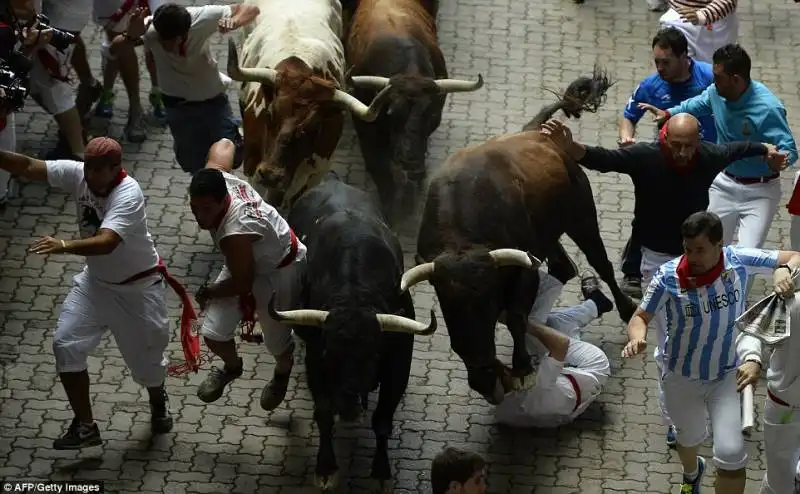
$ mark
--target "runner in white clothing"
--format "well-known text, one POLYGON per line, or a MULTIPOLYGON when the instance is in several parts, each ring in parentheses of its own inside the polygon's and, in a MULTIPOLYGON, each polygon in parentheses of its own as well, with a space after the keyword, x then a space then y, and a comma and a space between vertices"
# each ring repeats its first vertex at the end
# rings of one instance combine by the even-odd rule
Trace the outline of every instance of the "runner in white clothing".
POLYGON ((243 335, 254 322, 257 313, 268 351, 277 359, 273 378, 262 391, 261 406, 266 410, 273 410, 284 400, 293 363, 294 344, 291 329, 269 317, 268 308, 271 297, 276 296, 276 306, 280 311, 298 306, 299 289, 294 272, 298 263, 305 262, 306 248, 297 238, 283 217, 260 197, 247 182, 231 174, 236 150, 233 141, 222 139, 213 145, 209 153, 207 166, 193 176, 189 190, 192 211, 201 229, 209 230, 216 245, 225 256, 225 265, 216 282, 201 288, 196 297, 202 308, 207 307, 206 316, 201 331, 210 350, 224 361, 223 369, 213 368, 198 389, 198 397, 205 402, 213 402, 221 397, 226 385, 242 375, 242 360, 237 354, 234 333, 240 321, 244 322, 243 335))
POLYGON ((171 430, 173 423, 164 386, 168 361, 164 353, 170 338, 165 279, 191 307, 191 302, 183 289, 167 272, 160 259, 148 230, 144 197, 138 183, 121 168, 122 152, 120 145, 111 138, 99 137, 87 143, 85 163, 73 161, 42 161, 0 150, 0 168, 30 180, 46 182, 71 194, 77 203, 80 239, 68 240, 47 236, 37 240, 29 250, 36 254, 69 254, 86 256, 86 268, 74 278, 74 285, 63 303, 53 340, 56 367, 75 416, 66 434, 54 442, 54 449, 75 449, 102 444, 98 426, 94 421, 89 395, 89 375, 87 371, 87 356, 100 342, 106 327, 110 329, 135 382, 147 388, 150 400, 153 433, 164 433, 171 430))
POLYGON ((600 393, 610 373, 610 365, 607 357, 601 349, 587 342, 580 341, 580 330, 590 322, 613 309, 613 304, 600 290, 599 280, 592 273, 584 274, 581 280, 581 289, 585 302, 574 307, 551 310, 564 285, 561 281, 540 268, 540 281, 534 306, 529 317, 529 330, 526 340, 529 353, 542 354, 534 387, 509 393, 495 409, 498 422, 511 426, 544 428, 555 427, 571 422, 585 411, 600 393))
POLYGON ((742 494, 745 490, 747 457, 742 436, 739 392, 748 385, 756 384, 761 374, 761 346, 756 338, 737 331, 735 321, 742 314, 746 300, 748 278, 752 275, 770 273, 784 263, 800 264, 800 253, 784 251, 772 251, 734 246, 722 246, 723 228, 719 215, 705 211, 692 214, 683 224, 681 230, 685 252, 683 256, 663 264, 656 272, 638 309, 628 326, 629 341, 622 353, 623 358, 641 354, 646 348, 647 325, 659 311, 664 311, 666 318, 662 383, 666 411, 676 428, 678 453, 683 466, 684 476, 680 491, 687 494, 698 494, 706 460, 698 456, 698 449, 706 435, 706 412, 710 418, 714 441, 713 452, 717 470, 716 493, 721 494, 742 494))

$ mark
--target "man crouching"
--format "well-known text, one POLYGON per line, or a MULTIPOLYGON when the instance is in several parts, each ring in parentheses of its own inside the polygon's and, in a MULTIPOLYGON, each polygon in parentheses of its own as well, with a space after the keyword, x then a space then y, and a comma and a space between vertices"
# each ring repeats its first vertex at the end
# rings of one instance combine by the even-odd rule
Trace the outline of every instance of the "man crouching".
POLYGON ((267 309, 271 296, 275 293, 277 307, 285 310, 297 305, 295 298, 300 294, 293 272, 298 262, 305 262, 306 247, 298 240, 286 221, 273 207, 266 203, 248 183, 231 174, 236 146, 229 139, 222 139, 211 147, 207 167, 193 175, 189 190, 192 211, 201 229, 209 230, 215 244, 225 256, 225 264, 215 283, 202 287, 195 296, 206 316, 201 331, 209 349, 224 361, 224 368, 213 368, 198 389, 197 396, 206 403, 214 402, 222 396, 225 386, 242 375, 243 363, 237 353, 234 334, 240 320, 244 326, 254 324, 256 313, 262 328, 267 349, 277 359, 273 377, 264 389, 261 398, 262 409, 274 410, 284 400, 293 364, 294 343, 291 329, 269 317, 267 309))

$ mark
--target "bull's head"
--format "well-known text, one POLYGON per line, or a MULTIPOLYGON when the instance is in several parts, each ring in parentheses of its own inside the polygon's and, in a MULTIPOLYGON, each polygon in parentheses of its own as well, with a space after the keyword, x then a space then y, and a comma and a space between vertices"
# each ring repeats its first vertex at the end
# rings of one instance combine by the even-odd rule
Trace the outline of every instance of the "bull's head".
POLYGON ((503 273, 500 268, 508 266, 515 266, 536 270, 542 264, 539 260, 524 251, 513 249, 498 249, 493 251, 475 250, 460 254, 442 254, 433 262, 423 263, 406 271, 401 280, 401 292, 423 281, 429 281, 434 286, 447 327, 453 349, 463 361, 467 369, 469 386, 492 404, 500 403, 507 392, 512 390, 506 367, 496 358, 495 337, 495 327, 503 310, 513 309, 514 285, 508 286, 510 272, 503 273))
POLYGON ((434 333, 437 327, 437 321, 433 310, 431 310, 431 322, 427 325, 408 318, 392 314, 376 314, 359 307, 341 307, 329 311, 310 309, 279 311, 274 309, 274 295, 267 309, 271 317, 288 325, 317 327, 322 331, 323 359, 321 366, 326 372, 325 378, 331 387, 331 394, 334 406, 342 420, 349 422, 357 421, 361 414, 361 406, 360 397, 372 391, 377 380, 377 372, 382 341, 381 336, 383 332, 395 332, 426 336, 434 333))
MULTIPOLYGON (((328 153, 323 158, 328 159, 335 148, 339 138, 340 127, 336 136, 326 134, 331 128, 324 125, 334 117, 341 115, 342 109, 347 109, 359 118, 369 122, 374 121, 388 97, 391 88, 386 88, 375 97, 368 107, 346 92, 337 89, 335 82, 316 75, 306 64, 296 57, 289 58, 278 68, 245 68, 240 66, 238 54, 234 40, 229 39, 228 75, 235 81, 260 83, 263 98, 270 103, 265 116, 267 128, 261 131, 267 140, 260 136, 252 140, 258 142, 263 141, 263 156, 255 171, 256 180, 268 188, 285 192, 289 188, 300 190, 306 183, 292 185, 296 181, 305 181, 309 177, 295 176, 300 166, 313 159, 314 153, 328 153)), ((242 105, 246 109, 254 101, 245 101, 242 105)))

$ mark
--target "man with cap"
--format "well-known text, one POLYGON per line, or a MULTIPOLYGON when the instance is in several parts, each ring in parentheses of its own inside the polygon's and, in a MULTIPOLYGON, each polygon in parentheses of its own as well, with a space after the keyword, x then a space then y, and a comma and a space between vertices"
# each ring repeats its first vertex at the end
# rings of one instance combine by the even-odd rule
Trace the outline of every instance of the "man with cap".
POLYGON ((89 395, 89 375, 87 369, 87 356, 100 342, 106 327, 110 329, 135 382, 147 388, 150 403, 152 432, 158 434, 170 431, 173 425, 164 384, 168 362, 165 352, 170 339, 166 294, 167 283, 190 305, 184 316, 192 312, 191 302, 182 287, 167 272, 156 250, 147 225, 144 196, 139 185, 122 167, 122 150, 118 142, 106 137, 98 137, 89 142, 85 151, 85 163, 67 160, 45 161, 0 150, 0 167, 14 175, 47 183, 71 194, 76 199, 80 238, 68 239, 45 236, 34 242, 29 251, 36 254, 72 254, 86 257, 86 266, 73 280, 73 286, 63 303, 53 339, 53 347, 57 371, 75 416, 66 433, 54 442, 54 450, 70 450, 99 445, 103 442, 93 415, 89 395))
POLYGON ((286 220, 245 181, 232 174, 236 146, 231 140, 221 139, 211 147, 205 168, 194 174, 189 189, 191 208, 200 228, 209 231, 215 244, 225 257, 225 266, 215 282, 200 289, 195 297, 206 314, 200 331, 209 349, 224 362, 223 368, 212 368, 205 380, 199 385, 197 396, 207 404, 220 399, 227 385, 243 374, 243 363, 237 352, 234 336, 237 326, 241 323, 243 340, 252 332, 257 314, 265 345, 276 361, 272 379, 261 392, 261 407, 268 411, 275 409, 284 399, 294 361, 294 343, 291 328, 269 317, 268 305, 274 295, 277 309, 284 310, 297 305, 300 288, 295 268, 306 260, 306 247, 295 235, 286 220))
MULTIPOLYGON (((691 214, 708 208, 709 190, 717 174, 732 162, 747 157, 761 157, 770 168, 777 171, 786 166, 786 155, 777 151, 774 145, 745 141, 717 145, 701 140, 699 121, 689 114, 678 114, 662 127, 657 141, 635 143, 623 148, 613 150, 579 144, 573 141, 571 131, 561 122, 551 120, 543 125, 542 131, 584 167, 601 173, 614 172, 629 175, 633 181, 635 198, 634 221, 639 225, 642 248, 641 272, 643 277, 643 286, 648 286, 654 274, 661 265, 681 255, 683 251, 681 225, 691 214)), ((653 354, 660 374, 662 369, 665 315, 660 312, 653 322, 659 343, 653 354)), ((664 404, 660 379, 658 387, 662 416, 667 427, 666 439, 669 446, 676 445, 675 433, 664 404)))

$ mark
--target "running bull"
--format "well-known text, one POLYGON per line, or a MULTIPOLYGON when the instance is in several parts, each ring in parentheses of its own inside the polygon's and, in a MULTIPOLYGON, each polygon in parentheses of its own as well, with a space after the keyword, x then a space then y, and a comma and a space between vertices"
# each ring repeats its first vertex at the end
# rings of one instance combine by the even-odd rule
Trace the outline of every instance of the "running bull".
POLYGON ((365 165, 375 184, 385 212, 392 223, 400 220, 414 209, 417 196, 425 178, 425 162, 429 137, 440 125, 445 100, 447 93, 476 91, 484 85, 480 74, 475 81, 449 79, 444 57, 438 45, 435 18, 428 9, 436 10, 432 1, 426 5, 418 0, 360 0, 353 16, 347 39, 347 58, 352 67, 348 83, 355 87, 353 94, 362 101, 369 101, 385 88, 390 87, 389 101, 374 122, 354 121, 365 165))
POLYGON ((593 76, 580 78, 571 84, 560 101, 544 109, 519 133, 498 136, 485 143, 458 151, 432 176, 418 236, 417 266, 404 273, 401 284, 402 292, 427 279, 435 287, 453 349, 466 365, 470 387, 492 404, 501 403, 505 393, 529 380, 533 370, 524 340, 527 319, 537 291, 539 259, 548 259, 549 263, 562 262, 565 255, 558 240, 565 232, 585 254, 588 262, 612 290, 620 317, 628 322, 636 307, 619 289, 600 234, 591 186, 583 170, 546 137, 535 130, 560 108, 569 116, 579 117, 583 111, 596 112, 611 84, 603 72, 596 69, 593 76), (511 371, 496 358, 495 325, 503 315, 514 342, 511 371))
POLYGON ((392 431, 394 413, 407 388, 412 358, 414 334, 427 335, 436 331, 436 318, 431 310, 431 324, 416 323, 412 298, 409 293, 399 293, 397 288, 404 270, 401 245, 387 224, 377 205, 367 193, 343 183, 330 171, 331 177, 309 191, 295 203, 287 220, 308 248, 308 258, 302 278, 304 308, 280 312, 270 309, 272 317, 291 325, 306 344, 306 366, 309 386, 315 405, 314 417, 320 432, 320 442, 315 473, 317 486, 327 490, 335 486, 338 468, 332 442, 335 415, 348 422, 359 420, 369 393, 380 386, 377 408, 371 417, 376 440, 371 476, 384 489, 390 484, 391 472, 388 456, 388 440, 392 431))
POLYGON ((244 172, 256 189, 275 207, 285 210, 306 190, 321 182, 330 167, 330 159, 341 136, 344 118, 342 109, 347 109, 360 119, 371 121, 376 118, 382 100, 377 96, 369 108, 341 89, 344 75, 344 50, 340 37, 342 29, 342 9, 338 0, 246 0, 260 8, 260 14, 252 26, 244 29, 246 37, 243 43, 241 66, 234 41, 229 40, 228 74, 234 80, 242 82, 239 100, 244 129, 244 172))

